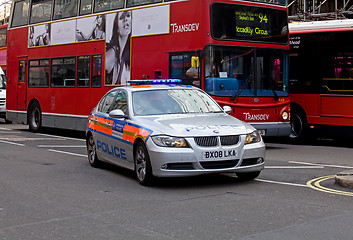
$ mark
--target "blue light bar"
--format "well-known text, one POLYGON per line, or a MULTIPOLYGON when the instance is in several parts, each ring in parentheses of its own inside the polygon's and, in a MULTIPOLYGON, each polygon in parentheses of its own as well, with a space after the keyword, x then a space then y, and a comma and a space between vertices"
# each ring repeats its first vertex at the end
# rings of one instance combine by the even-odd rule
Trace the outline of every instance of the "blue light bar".
POLYGON ((152 80, 132 80, 128 81, 129 83, 142 84, 157 84, 174 83, 180 83, 183 81, 179 79, 154 79, 152 80))

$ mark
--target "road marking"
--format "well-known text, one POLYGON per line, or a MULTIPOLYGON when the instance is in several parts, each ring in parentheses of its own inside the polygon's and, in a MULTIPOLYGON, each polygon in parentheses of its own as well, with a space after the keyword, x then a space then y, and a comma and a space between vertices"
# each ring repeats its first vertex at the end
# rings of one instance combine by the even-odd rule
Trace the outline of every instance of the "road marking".
POLYGON ((13 145, 20 146, 24 146, 26 145, 22 144, 11 142, 6 141, 2 140, 0 140, 0 142, 13 145))
POLYGON ((265 169, 320 169, 324 168, 324 166, 265 166, 265 169))
POLYGON ((85 139, 75 138, 66 137, 60 136, 51 135, 47 134, 37 133, 39 135, 53 137, 61 139, 70 140, 74 140, 81 141, 85 142, 86 141, 85 139))
POLYGON ((286 185, 300 187, 309 187, 309 186, 302 184, 291 183, 285 182, 281 182, 268 180, 260 179, 255 179, 256 181, 268 183, 278 184, 282 185, 286 185))
POLYGON ((48 151, 59 153, 66 154, 70 155, 83 157, 87 157, 87 155, 79 154, 68 152, 51 149, 48 149, 48 151))
POLYGON ((84 145, 39 145, 36 147, 43 148, 86 148, 86 146, 84 145))
POLYGON ((347 166, 337 165, 323 164, 319 164, 304 162, 293 161, 289 161, 289 163, 301 164, 305 165, 320 166, 329 167, 340 168, 349 169, 353 169, 353 167, 347 166))
POLYGON ((307 185, 311 188, 318 191, 334 194, 340 195, 351 196, 353 197, 353 192, 349 192, 332 189, 321 186, 321 182, 334 178, 335 178, 335 175, 331 175, 329 176, 325 176, 314 179, 311 180, 307 182, 307 185))

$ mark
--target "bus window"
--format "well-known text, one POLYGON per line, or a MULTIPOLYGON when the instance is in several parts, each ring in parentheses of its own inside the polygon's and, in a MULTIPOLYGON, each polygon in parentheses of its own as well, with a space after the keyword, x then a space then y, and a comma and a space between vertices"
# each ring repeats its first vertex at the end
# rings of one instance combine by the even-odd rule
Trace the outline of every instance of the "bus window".
POLYGON ((194 51, 190 53, 186 53, 172 54, 170 57, 170 70, 169 77, 172 79, 180 79, 183 81, 182 84, 190 85, 194 85, 200 87, 200 83, 199 79, 200 73, 200 68, 196 68, 191 66, 191 61, 193 54, 194 56, 194 51))
POLYGON ((156 3, 159 3, 163 1, 161 0, 127 0, 127 7, 131 7, 141 5, 156 3))
POLYGON ((12 21, 12 27, 22 26, 27 24, 29 15, 28 16, 29 6, 29 0, 24 0, 26 1, 22 1, 16 2, 14 4, 14 11, 12 21))
POLYGON ((100 88, 101 87, 101 83, 102 65, 102 55, 93 55, 92 58, 92 68, 91 87, 96 87, 100 88))
POLYGON ((95 0, 95 3, 94 12, 99 12, 111 10, 118 9, 120 9, 124 7, 124 0, 95 0))
POLYGON ((5 47, 7 42, 7 30, 6 28, 2 28, 1 30, 0 28, 0 47, 5 47))
POLYGON ((20 60, 19 65, 19 82, 25 82, 26 72, 26 61, 24 60, 20 60))
POLYGON ((79 15, 83 15, 90 14, 92 12, 92 8, 93 0, 81 0, 80 2, 80 6, 79 15))
POLYGON ((58 19, 76 16, 77 14, 77 0, 55 0, 54 11, 54 19, 58 19))
POLYGON ((29 87, 48 87, 49 85, 49 59, 41 59, 39 60, 30 60, 29 63, 29 79, 28 81, 29 87))
POLYGON ((75 87, 75 77, 76 61, 75 57, 67 57, 65 58, 60 58, 52 59, 51 74, 51 87, 75 87))
POLYGON ((80 87, 89 87, 90 68, 90 56, 80 56, 78 57, 77 66, 77 81, 78 79, 77 86, 80 87))
POLYGON ((32 3, 31 10, 31 14, 30 23, 37 23, 46 21, 50 21, 51 19, 52 1, 50 0, 33 0, 32 3))

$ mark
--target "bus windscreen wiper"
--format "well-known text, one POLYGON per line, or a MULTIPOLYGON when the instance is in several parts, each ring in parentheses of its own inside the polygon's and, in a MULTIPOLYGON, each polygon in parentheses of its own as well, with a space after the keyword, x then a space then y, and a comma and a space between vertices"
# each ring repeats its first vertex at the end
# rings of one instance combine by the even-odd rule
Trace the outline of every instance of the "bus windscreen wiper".
POLYGON ((242 88, 239 88, 235 95, 234 95, 229 99, 233 101, 241 94, 241 93, 250 82, 251 82, 252 78, 252 74, 250 74, 248 78, 241 87, 242 88))

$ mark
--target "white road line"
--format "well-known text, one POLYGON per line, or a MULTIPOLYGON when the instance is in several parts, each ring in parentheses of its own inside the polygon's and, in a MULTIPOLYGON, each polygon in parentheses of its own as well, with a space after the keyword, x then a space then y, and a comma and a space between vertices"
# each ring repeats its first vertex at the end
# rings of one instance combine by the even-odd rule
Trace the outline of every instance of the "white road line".
POLYGON ((87 157, 87 155, 79 154, 68 152, 51 149, 48 149, 48 151, 59 153, 71 155, 76 156, 83 157, 87 157))
POLYGON ((36 147, 43 148, 86 148, 86 146, 84 145, 39 145, 36 147))
POLYGON ((66 137, 51 135, 47 134, 37 133, 38 135, 47 136, 53 137, 61 139, 70 140, 83 141, 83 142, 87 141, 85 139, 75 138, 66 137))
POLYGON ((324 166, 265 166, 266 169, 320 169, 324 168, 324 166))
POLYGON ((9 129, 0 127, 0 130, 3 130, 10 131, 14 129, 9 129))
POLYGON ((319 164, 304 162, 293 161, 289 161, 289 163, 300 164, 305 165, 320 166, 327 167, 340 168, 349 169, 353 169, 353 167, 347 166, 337 165, 323 164, 319 164))
POLYGON ((5 141, 4 140, 0 140, 0 142, 13 145, 19 146, 23 146, 23 147, 26 145, 17 143, 5 141))
POLYGON ((289 183, 285 182, 280 182, 268 180, 260 179, 255 179, 256 181, 268 183, 277 184, 286 185, 300 187, 307 187, 305 188, 309 187, 309 186, 302 184, 289 183))

